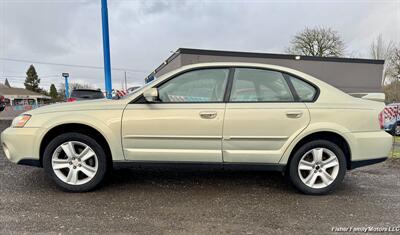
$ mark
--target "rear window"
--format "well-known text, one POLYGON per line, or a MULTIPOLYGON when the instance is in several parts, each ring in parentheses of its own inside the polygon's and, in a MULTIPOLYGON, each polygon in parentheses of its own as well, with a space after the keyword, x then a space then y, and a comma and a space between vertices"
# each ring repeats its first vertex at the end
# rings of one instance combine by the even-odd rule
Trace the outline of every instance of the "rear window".
POLYGON ((299 79, 291 76, 289 74, 289 76, 294 88, 296 91, 300 99, 300 101, 307 102, 313 101, 316 95, 317 91, 314 87, 306 82, 299 79))
POLYGON ((100 91, 92 90, 94 91, 86 90, 73 90, 71 94, 71 98, 75 98, 90 99, 99 99, 104 98, 104 94, 100 91))

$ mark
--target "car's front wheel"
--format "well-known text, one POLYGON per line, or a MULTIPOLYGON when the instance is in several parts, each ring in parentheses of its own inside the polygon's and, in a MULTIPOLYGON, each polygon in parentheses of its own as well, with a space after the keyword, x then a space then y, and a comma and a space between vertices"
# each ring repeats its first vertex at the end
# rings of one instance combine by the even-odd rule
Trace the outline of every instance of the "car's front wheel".
POLYGON ((102 147, 98 144, 96 140, 89 136, 79 133, 73 133, 75 132, 62 134, 56 137, 46 146, 43 157, 43 166, 47 174, 52 178, 55 183, 63 189, 68 191, 81 192, 90 191, 99 185, 105 176, 107 169, 107 162, 106 155, 102 147))
POLYGON ((305 144, 295 152, 289 166, 289 175, 293 184, 297 189, 306 194, 317 195, 326 194, 332 190, 343 180, 346 170, 346 159, 343 152, 335 143, 324 140, 316 140, 305 144))

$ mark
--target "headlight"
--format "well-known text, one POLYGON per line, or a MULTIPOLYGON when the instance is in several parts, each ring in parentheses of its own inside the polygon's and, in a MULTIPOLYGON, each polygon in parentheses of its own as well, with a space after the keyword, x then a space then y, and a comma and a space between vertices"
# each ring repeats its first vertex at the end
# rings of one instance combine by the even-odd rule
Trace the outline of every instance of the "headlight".
POLYGON ((14 119, 11 126, 15 128, 20 128, 24 127, 27 122, 28 122, 31 117, 32 116, 28 114, 24 114, 22 115, 21 115, 15 118, 14 119))

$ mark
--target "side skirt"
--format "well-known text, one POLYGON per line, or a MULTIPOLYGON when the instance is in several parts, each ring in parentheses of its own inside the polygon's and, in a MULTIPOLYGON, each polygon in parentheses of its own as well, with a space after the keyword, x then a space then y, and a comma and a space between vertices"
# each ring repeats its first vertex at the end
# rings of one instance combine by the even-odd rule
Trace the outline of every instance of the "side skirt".
POLYGON ((274 164, 252 163, 216 163, 212 162, 208 163, 198 162, 175 162, 165 161, 167 162, 161 161, 113 161, 113 167, 116 168, 141 167, 166 168, 188 168, 197 169, 218 168, 222 169, 245 170, 268 171, 273 171, 284 172, 286 165, 280 164, 274 164))

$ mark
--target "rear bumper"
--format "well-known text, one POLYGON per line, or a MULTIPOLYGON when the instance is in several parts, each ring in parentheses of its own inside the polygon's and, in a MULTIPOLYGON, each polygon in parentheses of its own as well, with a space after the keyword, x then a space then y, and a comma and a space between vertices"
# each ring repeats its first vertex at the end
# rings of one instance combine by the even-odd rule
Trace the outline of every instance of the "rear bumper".
POLYGON ((351 161, 350 169, 353 169, 365 166, 379 163, 383 162, 389 158, 387 157, 381 157, 383 158, 379 158, 369 159, 365 160, 351 161))
POLYGON ((375 159, 384 159, 380 161, 384 161, 389 154, 392 148, 393 141, 393 137, 389 134, 382 130, 381 131, 365 132, 355 132, 349 133, 348 138, 351 151, 351 162, 355 164, 358 167, 363 165, 367 165, 379 162, 379 161, 375 159))

